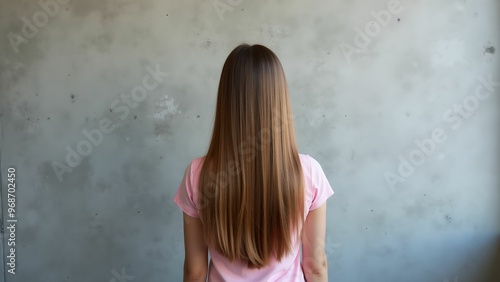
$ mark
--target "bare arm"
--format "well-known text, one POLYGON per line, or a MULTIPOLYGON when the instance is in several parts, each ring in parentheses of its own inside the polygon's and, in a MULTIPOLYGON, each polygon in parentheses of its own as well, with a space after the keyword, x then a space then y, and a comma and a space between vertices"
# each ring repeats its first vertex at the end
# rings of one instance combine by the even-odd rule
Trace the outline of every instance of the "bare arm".
POLYGON ((328 281, 328 277, 327 258, 325 252, 326 217, 326 201, 323 205, 316 209, 309 212, 305 221, 302 232, 302 268, 307 282, 324 282, 328 281))
POLYGON ((200 219, 192 217, 183 212, 184 226, 184 241, 185 249, 184 272, 184 281, 200 281, 204 282, 206 281, 208 266, 208 249, 202 234, 203 234, 202 225, 200 219))

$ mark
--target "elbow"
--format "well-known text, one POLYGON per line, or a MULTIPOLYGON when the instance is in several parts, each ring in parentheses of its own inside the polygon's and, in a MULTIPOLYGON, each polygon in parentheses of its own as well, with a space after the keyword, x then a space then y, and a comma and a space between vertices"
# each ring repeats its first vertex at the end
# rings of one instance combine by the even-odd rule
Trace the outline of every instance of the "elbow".
POLYGON ((187 282, 205 282, 206 280, 206 276, 194 275, 185 274, 184 277, 184 281, 187 282))
POLYGON ((184 281, 201 281, 205 282, 206 280, 207 271, 208 270, 204 269, 193 270, 185 267, 184 270, 184 281))
POLYGON ((328 265, 326 256, 322 256, 321 258, 310 258, 303 261, 302 266, 302 267, 306 281, 328 281, 328 265))

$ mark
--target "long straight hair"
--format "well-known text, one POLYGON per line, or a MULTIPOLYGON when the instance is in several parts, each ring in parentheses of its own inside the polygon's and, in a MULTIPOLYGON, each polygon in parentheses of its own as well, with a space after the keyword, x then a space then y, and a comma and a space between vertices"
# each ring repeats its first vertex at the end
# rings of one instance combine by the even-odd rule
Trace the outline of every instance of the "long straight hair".
POLYGON ((239 260, 245 262, 249 268, 261 268, 269 263, 273 257, 279 261, 291 252, 304 220, 304 183, 301 165, 296 143, 287 83, 282 66, 277 56, 269 49, 261 45, 242 44, 235 48, 228 57, 223 67, 219 84, 213 133, 209 148, 204 160, 200 175, 200 191, 198 201, 204 234, 208 244, 231 261, 239 260))

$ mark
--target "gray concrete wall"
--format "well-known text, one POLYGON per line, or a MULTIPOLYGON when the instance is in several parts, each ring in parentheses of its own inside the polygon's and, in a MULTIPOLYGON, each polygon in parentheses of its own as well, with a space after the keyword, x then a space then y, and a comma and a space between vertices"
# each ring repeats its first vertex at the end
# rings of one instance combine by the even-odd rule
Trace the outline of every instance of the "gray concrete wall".
POLYGON ((467 1, 226 1, 130 1, 74 0, 0 1, 0 71, 1 137, 0 150, 3 214, 3 272, 7 272, 8 239, 10 235, 7 210, 8 167, 16 168, 16 275, 5 273, 6 281, 181 281, 183 256, 181 213, 172 201, 184 169, 191 159, 205 154, 212 129, 217 85, 222 65, 230 51, 241 42, 264 44, 275 51, 283 63, 289 83, 300 151, 316 158, 322 165, 336 193, 328 206, 327 247, 330 280, 344 282, 374 281, 437 282, 499 281, 500 207, 500 130, 500 74, 499 47, 500 3, 495 0, 467 1))

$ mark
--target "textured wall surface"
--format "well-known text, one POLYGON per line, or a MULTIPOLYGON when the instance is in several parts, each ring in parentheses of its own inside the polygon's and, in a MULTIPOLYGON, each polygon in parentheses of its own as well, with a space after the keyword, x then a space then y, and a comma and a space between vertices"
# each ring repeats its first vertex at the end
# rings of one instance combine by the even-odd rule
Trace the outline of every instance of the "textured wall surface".
POLYGON ((181 212, 172 201, 188 161, 206 153, 212 127, 217 86, 222 64, 231 50, 241 42, 264 44, 274 50, 283 63, 289 84, 300 151, 319 160, 336 193, 328 202, 327 248, 330 281, 481 282, 500 281, 500 59, 500 4, 497 0, 447 1, 245 1, 76 0, 0 1, 0 76, 1 132, 0 155, 2 182, 3 240, 2 269, 5 281, 182 281, 183 247, 181 212), (10 235, 7 208, 7 169, 16 167, 16 275, 7 273, 10 235))

